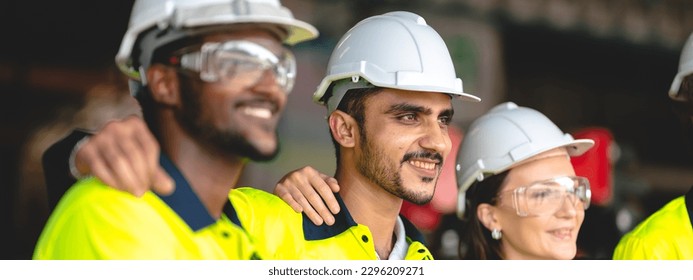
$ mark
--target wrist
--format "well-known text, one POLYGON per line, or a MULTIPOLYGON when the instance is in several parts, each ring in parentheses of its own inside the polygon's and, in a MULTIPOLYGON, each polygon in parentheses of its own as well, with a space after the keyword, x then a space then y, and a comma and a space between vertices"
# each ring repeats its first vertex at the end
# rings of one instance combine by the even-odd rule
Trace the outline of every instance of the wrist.
POLYGON ((89 140, 90 136, 85 136, 85 137, 78 141, 73 148, 69 156, 68 162, 71 175, 77 180, 85 178, 89 176, 89 174, 84 174, 77 168, 76 163, 76 155, 77 153, 84 144, 89 140))

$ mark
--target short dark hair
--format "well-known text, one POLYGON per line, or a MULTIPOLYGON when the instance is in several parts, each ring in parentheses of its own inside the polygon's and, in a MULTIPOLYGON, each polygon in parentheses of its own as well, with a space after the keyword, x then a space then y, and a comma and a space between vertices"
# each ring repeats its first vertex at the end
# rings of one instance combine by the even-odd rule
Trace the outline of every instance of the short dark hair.
MULTIPOLYGON (((351 89, 346 92, 336 109, 345 113, 351 116, 356 120, 362 140, 365 139, 364 129, 365 121, 365 101, 372 96, 380 92, 383 88, 379 87, 369 87, 367 88, 361 88, 351 89)), ((340 146, 331 133, 329 133, 335 149, 335 156, 338 165, 340 158, 340 146)), ((326 101, 330 98, 334 86, 334 82, 327 90, 328 96, 324 97, 326 101)))

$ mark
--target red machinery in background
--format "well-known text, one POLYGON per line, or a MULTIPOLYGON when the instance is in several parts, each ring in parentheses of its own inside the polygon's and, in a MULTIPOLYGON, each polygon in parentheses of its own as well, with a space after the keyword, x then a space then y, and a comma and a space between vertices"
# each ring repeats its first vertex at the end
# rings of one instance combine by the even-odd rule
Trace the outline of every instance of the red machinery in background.
POLYGON ((572 134, 575 139, 591 139, 595 141, 595 146, 580 156, 572 157, 571 161, 575 169, 576 175, 585 177, 589 179, 592 194, 591 201, 591 205, 606 206, 611 202, 613 193, 613 163, 616 161, 613 154, 615 147, 614 139, 612 134, 608 129, 600 127, 588 127, 577 131, 572 134))
POLYGON ((621 235, 618 223, 618 214, 624 207, 622 199, 616 191, 615 174, 616 163, 620 156, 620 148, 609 129, 602 127, 585 127, 571 133, 574 138, 591 139, 595 141, 594 147, 582 155, 570 158, 577 175, 589 178, 591 189, 591 206, 586 210, 583 223, 577 240, 578 250, 577 259, 610 259, 613 251, 621 235))

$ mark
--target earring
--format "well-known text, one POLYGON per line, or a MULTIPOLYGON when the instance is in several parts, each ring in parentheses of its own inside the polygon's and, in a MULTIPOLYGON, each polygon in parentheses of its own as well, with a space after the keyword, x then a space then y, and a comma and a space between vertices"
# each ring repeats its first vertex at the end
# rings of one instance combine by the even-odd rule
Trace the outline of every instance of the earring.
POLYGON ((494 228, 491 233, 491 237, 495 240, 500 240, 502 237, 502 233, 500 229, 494 228))

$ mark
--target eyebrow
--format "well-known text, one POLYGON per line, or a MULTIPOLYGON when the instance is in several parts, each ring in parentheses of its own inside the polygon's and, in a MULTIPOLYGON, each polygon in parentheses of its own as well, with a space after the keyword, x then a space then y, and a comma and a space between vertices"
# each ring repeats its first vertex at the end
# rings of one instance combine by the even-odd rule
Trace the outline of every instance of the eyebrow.
MULTIPOLYGON (((431 108, 426 107, 418 105, 415 105, 407 103, 399 103, 391 106, 385 113, 388 114, 394 114, 404 112, 413 112, 428 115, 434 114, 431 108)), ((442 111, 439 115, 440 116, 452 117, 454 113, 454 108, 449 108, 442 111)))

